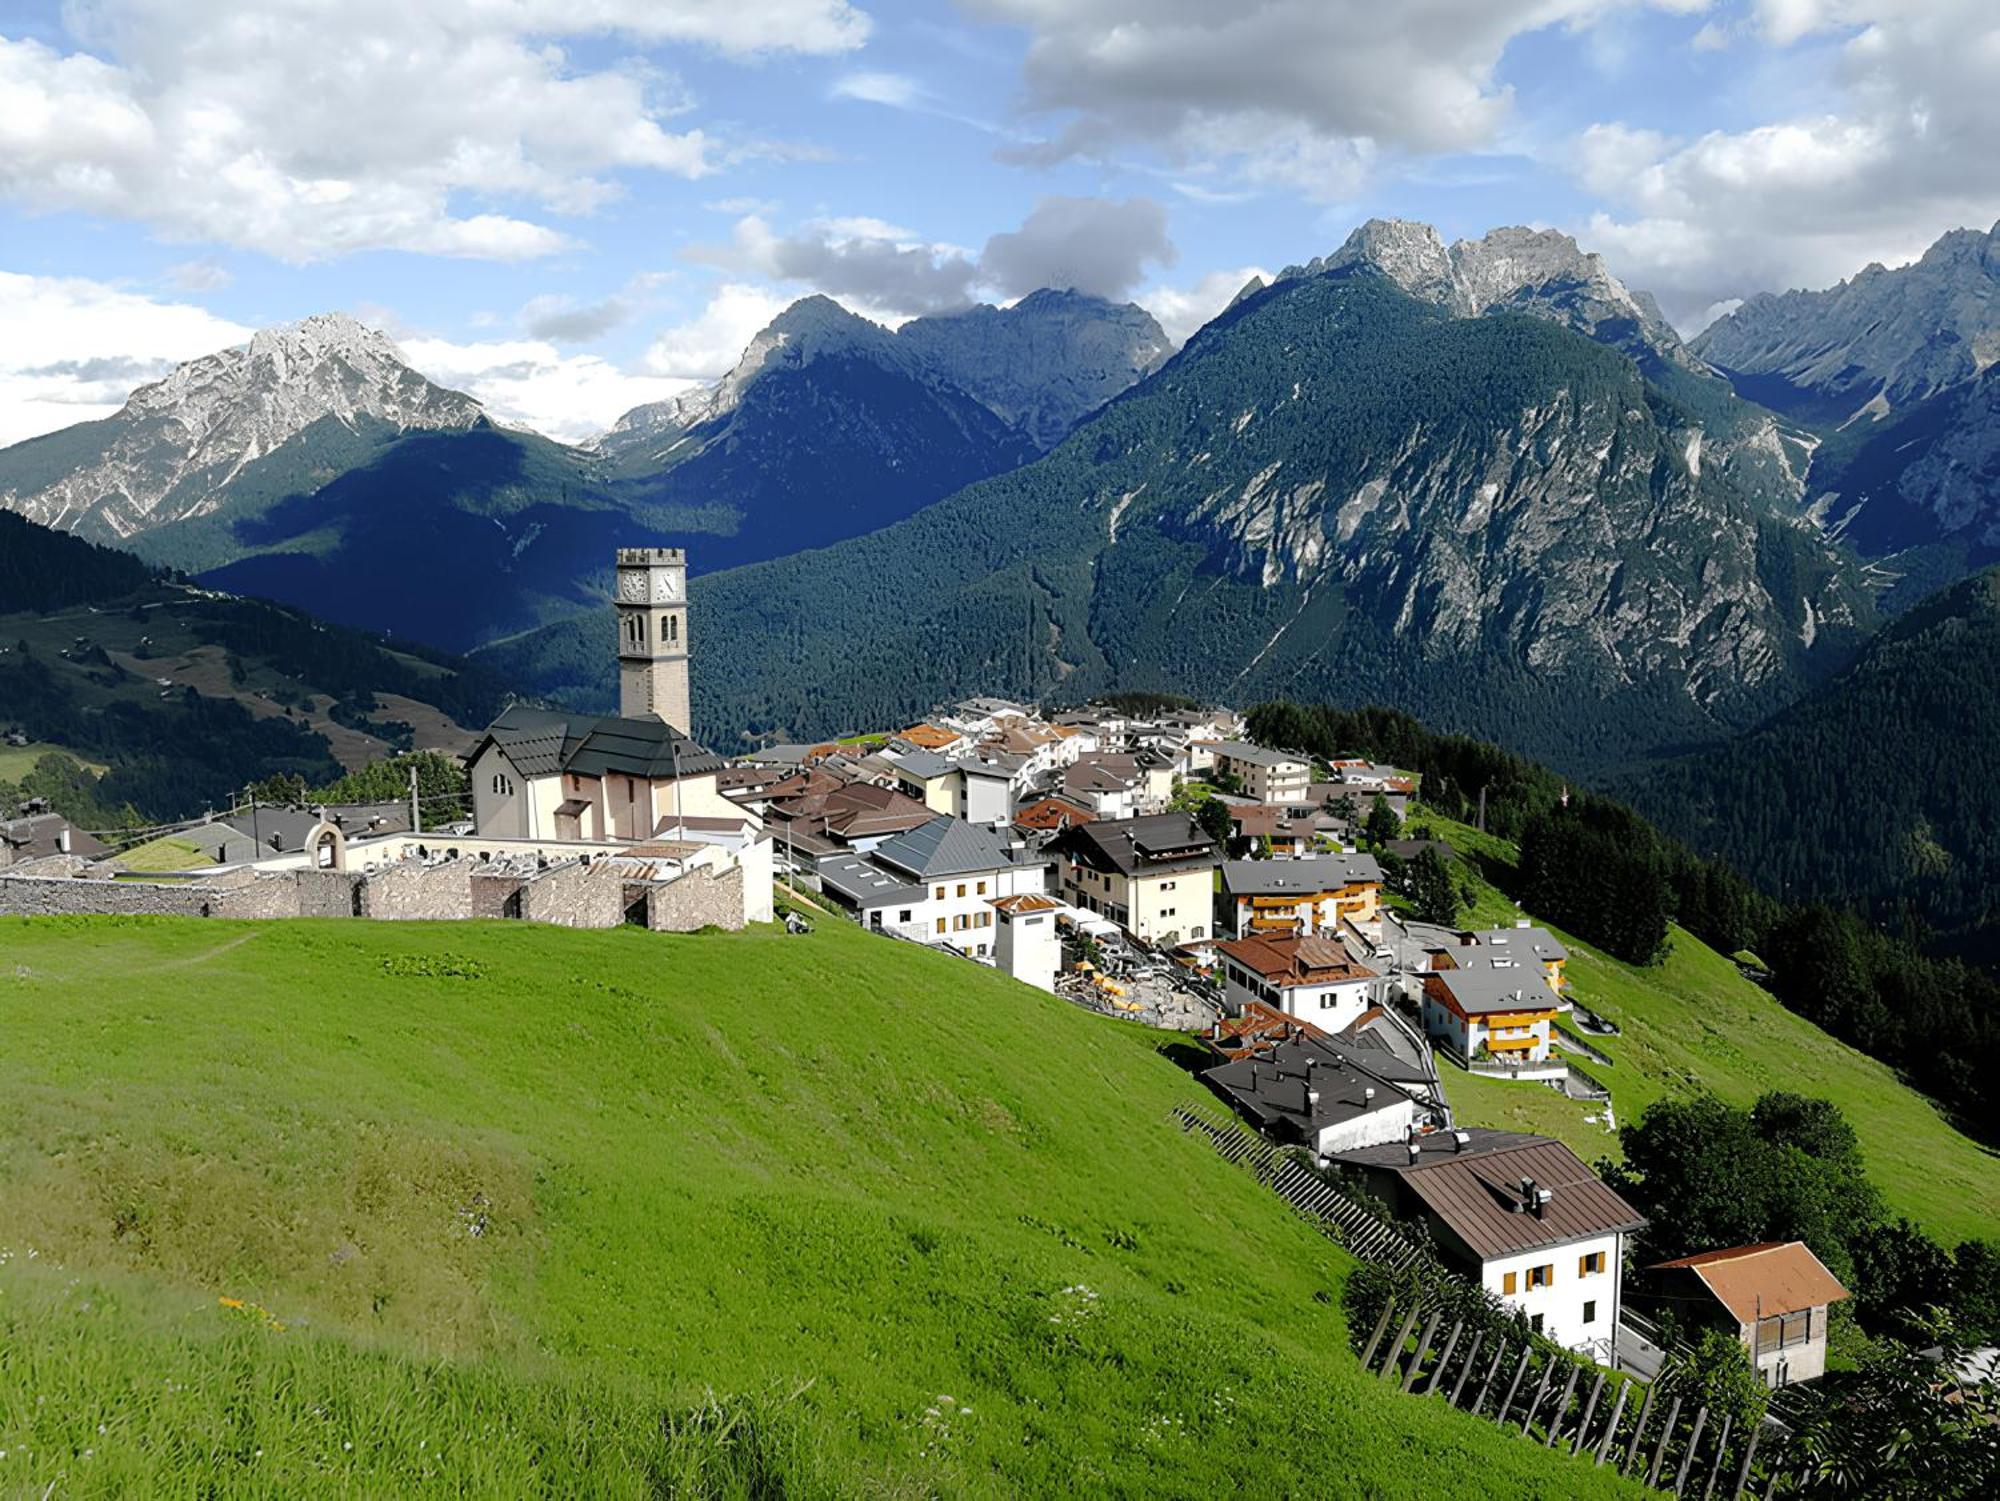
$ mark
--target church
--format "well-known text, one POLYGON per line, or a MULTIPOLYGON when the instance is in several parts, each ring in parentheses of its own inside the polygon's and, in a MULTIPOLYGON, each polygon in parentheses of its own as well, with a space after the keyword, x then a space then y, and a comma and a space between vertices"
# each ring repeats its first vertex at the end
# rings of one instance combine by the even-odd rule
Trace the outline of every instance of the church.
POLYGON ((492 723, 467 757, 478 837, 602 844, 630 844, 659 839, 742 848, 762 834, 756 816, 721 795, 716 782, 724 760, 690 738, 690 667, 685 552, 677 548, 620 549, 617 555, 615 598, 620 684, 620 715, 600 717, 513 706, 492 723))

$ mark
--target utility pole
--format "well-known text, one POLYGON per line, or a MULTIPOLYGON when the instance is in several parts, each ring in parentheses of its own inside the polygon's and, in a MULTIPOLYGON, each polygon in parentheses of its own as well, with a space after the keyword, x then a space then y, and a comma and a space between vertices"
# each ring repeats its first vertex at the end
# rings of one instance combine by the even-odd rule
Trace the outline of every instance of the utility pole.
POLYGON ((1479 792, 1477 826, 1480 832, 1486 832, 1486 802, 1487 786, 1482 785, 1479 792))
POLYGON ((421 833, 421 821, 418 774, 417 768, 413 762, 409 769, 409 787, 411 826, 412 835, 421 833))

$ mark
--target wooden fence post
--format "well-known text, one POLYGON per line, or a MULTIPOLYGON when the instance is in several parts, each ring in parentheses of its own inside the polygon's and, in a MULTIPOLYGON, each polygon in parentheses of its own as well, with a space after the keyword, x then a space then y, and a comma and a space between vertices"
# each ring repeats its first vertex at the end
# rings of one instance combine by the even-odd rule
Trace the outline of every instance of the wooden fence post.
POLYGON ((1633 1384, 1630 1380, 1621 1382, 1609 1421, 1598 1444, 1594 1463, 1600 1467, 1604 1464, 1616 1437, 1619 1424, 1633 1384))
POLYGON ((1668 1411, 1665 1424, 1656 1443, 1648 1470, 1646 1483, 1650 1487, 1657 1487, 1658 1478, 1665 1453, 1682 1405, 1682 1398, 1677 1395, 1673 1399, 1668 1411))
POLYGON ((1494 1357, 1470 1411, 1476 1415, 1482 1410, 1485 1400, 1493 1385, 1506 1353, 1507 1343, 1503 1337, 1496 1346, 1494 1357))
POLYGON ((1761 1437, 1762 1425, 1758 1424, 1752 1428, 1748 1443, 1745 1448, 1730 1494, 1732 1499, 1740 1495, 1744 1489, 1751 1474, 1753 1459, 1761 1437))
POLYGON ((1503 1401, 1495 1415, 1495 1422, 1503 1423, 1507 1421, 1516 1396, 1529 1367, 1533 1351, 1532 1342, 1523 1347, 1521 1358, 1503 1401))
POLYGON ((1547 1421, 1545 1445, 1554 1448, 1563 1417, 1567 1415, 1570 1402, 1581 1373, 1581 1367, 1573 1364, 1556 1408, 1547 1421))
POLYGON ((1414 1302, 1388 1349, 1380 1373, 1386 1379, 1392 1378, 1397 1370, 1405 1342, 1409 1336, 1418 1316, 1419 1306, 1414 1302))
POLYGON ((1622 1473, 1630 1474, 1656 1398, 1656 1388, 1649 1383, 1646 1396, 1639 1415, 1637 1426, 1632 1435, 1620 1468, 1622 1473))
POLYGON ((1584 1444, 1597 1404, 1607 1377, 1606 1373, 1600 1368, 1592 1385, 1576 1430, 1572 1447, 1572 1455, 1579 1455, 1584 1444))
POLYGON ((1447 1337, 1430 1378, 1424 1389, 1424 1395, 1428 1396, 1436 1392, 1447 1369, 1464 1327, 1464 1319, 1455 1322, 1447 1337))
POLYGON ((1733 1422, 1733 1413, 1725 1413, 1717 1441, 1715 1455, 1710 1467, 1707 1483, 1703 1491, 1703 1501, 1711 1501, 1720 1473, 1726 1459, 1727 1445, 1733 1422))
POLYGON ((1522 1434, 1527 1435, 1553 1378, 1556 1360, 1552 1355, 1544 1358, 1540 1379, 1522 1421, 1522 1434))
POLYGON ((1368 1368, 1382 1339, 1395 1306, 1393 1299, 1385 1299, 1384 1307, 1373 1332, 1361 1356, 1361 1361, 1364 1371, 1368 1368))
POLYGON ((1433 1311, 1426 1321, 1415 1352, 1404 1375, 1401 1387, 1402 1393, 1409 1394, 1421 1372, 1421 1368, 1442 1315, 1442 1309, 1433 1311))
POLYGON ((1676 1475, 1673 1492, 1676 1497, 1681 1496, 1691 1473, 1697 1448, 1707 1421, 1708 1409, 1704 1404, 1698 1411, 1693 1428, 1687 1443, 1687 1447, 1676 1475))
POLYGON ((1469 1378, 1476 1365, 1478 1355, 1483 1341, 1484 1329, 1477 1329, 1471 1346, 1468 1351, 1460 1371, 1453 1384, 1448 1397, 1449 1404, 1456 1407, 1469 1378))

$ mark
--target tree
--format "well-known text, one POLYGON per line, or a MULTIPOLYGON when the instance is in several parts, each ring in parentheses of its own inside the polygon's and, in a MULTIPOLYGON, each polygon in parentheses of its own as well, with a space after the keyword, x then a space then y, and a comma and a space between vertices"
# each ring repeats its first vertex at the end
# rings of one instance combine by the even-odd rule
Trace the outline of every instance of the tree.
POLYGON ((1447 927, 1457 927, 1460 910, 1460 894, 1449 866, 1439 851, 1433 846, 1424 848, 1409 866, 1403 878, 1416 916, 1421 921, 1447 927))
POLYGON ((1685 1411, 1707 1406, 1711 1428, 1729 1415, 1737 1432, 1748 1432, 1762 1419, 1768 1404, 1768 1390, 1757 1372, 1742 1341, 1726 1330, 1705 1327, 1669 1356, 1657 1382, 1662 1395, 1681 1397, 1685 1411))
POLYGON ((1213 842, 1226 849, 1234 831, 1234 824, 1227 804, 1217 798, 1211 797, 1201 803, 1195 812, 1196 822, 1213 842))
POLYGON ((1364 829, 1367 839, 1378 848, 1397 838, 1400 832, 1401 822, 1383 795, 1378 793, 1373 801, 1364 829))
POLYGON ((1777 1158, 1745 1113, 1712 1095, 1657 1101, 1637 1120, 1620 1128, 1625 1163, 1605 1168, 1605 1177, 1649 1216, 1645 1239, 1649 1260, 1668 1260, 1703 1251, 1753 1243, 1767 1238, 1770 1202, 1776 1190, 1777 1158))

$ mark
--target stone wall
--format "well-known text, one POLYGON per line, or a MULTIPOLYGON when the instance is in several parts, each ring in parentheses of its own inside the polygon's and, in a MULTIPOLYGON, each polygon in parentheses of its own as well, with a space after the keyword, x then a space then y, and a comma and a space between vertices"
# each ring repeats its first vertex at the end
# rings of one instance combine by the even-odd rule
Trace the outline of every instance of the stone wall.
MULTIPOLYGON (((256 875, 253 879, 219 883, 208 916, 238 919, 267 919, 290 918, 301 915, 302 886, 293 873, 256 875)), ((346 898, 340 915, 351 915, 351 898, 346 898)))
POLYGON ((357 915, 357 891, 361 878, 353 873, 317 870, 303 870, 276 879, 289 879, 295 884, 296 896, 295 915, 303 917, 352 917, 357 915))
POLYGON ((605 866, 566 861, 536 875, 523 888, 523 917, 527 920, 579 928, 606 928, 619 926, 624 919, 623 884, 618 875, 605 866))
POLYGON ((369 873, 363 878, 360 916, 380 920, 462 920, 471 917, 471 877, 477 862, 454 860, 432 865, 413 859, 369 873))
POLYGON ((87 915, 97 914, 183 916, 207 916, 218 893, 215 887, 199 885, 9 875, 0 877, 0 915, 21 916, 87 915))
POLYGON ((476 919, 493 920, 522 917, 524 903, 509 910, 509 900, 519 897, 526 883, 526 877, 518 873, 500 870, 481 870, 470 877, 471 897, 471 916, 476 919))
POLYGON ((737 865, 718 875, 712 867, 703 866, 692 870, 670 882, 653 886, 648 895, 648 927, 656 931, 688 932, 711 926, 732 931, 744 928, 744 890, 742 869, 737 865))

